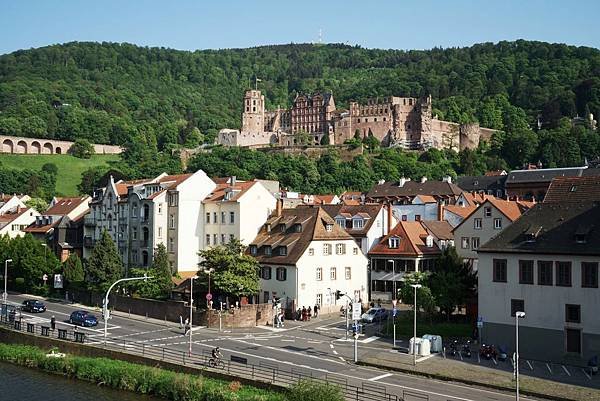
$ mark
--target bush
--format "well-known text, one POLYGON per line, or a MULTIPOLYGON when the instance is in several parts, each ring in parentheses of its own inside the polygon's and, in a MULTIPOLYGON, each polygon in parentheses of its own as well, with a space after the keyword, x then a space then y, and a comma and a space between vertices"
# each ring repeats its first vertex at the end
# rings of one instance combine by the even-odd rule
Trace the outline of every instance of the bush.
POLYGON ((18 277, 16 278, 15 279, 15 290, 22 292, 25 290, 25 279, 22 277, 18 277))
MULTIPOLYGON (((47 358, 45 352, 38 348, 29 346, 0 343, 0 360, 25 366, 38 368, 46 371, 80 379, 118 389, 158 396, 171 400, 192 401, 196 400, 215 401, 281 401, 285 399, 281 394, 247 386, 243 386, 238 382, 231 382, 194 375, 178 373, 171 371, 131 363, 112 359, 68 356, 64 358, 47 358)), ((318 398, 305 398, 309 401, 318 398)), ((333 399, 326 401, 337 401, 333 399)))
POLYGON ((89 141, 85 139, 77 139, 71 147, 69 151, 74 157, 85 159, 89 159, 95 152, 93 145, 89 141))
POLYGON ((303 380, 289 390, 287 397, 287 401, 344 401, 344 398, 340 388, 334 385, 319 382, 312 380, 303 380))

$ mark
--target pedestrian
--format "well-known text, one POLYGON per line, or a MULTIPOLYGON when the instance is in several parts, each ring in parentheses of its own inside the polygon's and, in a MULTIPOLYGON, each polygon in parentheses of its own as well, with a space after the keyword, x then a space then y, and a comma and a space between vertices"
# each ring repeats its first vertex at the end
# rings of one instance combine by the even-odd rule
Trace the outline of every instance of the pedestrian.
POLYGON ((305 307, 303 305, 301 314, 302 318, 302 321, 306 321, 307 319, 307 311, 305 307))
POLYGON ((319 305, 317 304, 315 304, 314 309, 314 317, 316 318, 318 317, 319 309, 319 305))
POLYGON ((307 310, 307 317, 309 321, 310 321, 312 313, 312 309, 310 305, 307 310))
POLYGON ((56 320, 54 314, 51 318, 50 322, 51 326, 51 330, 54 331, 55 331, 56 324, 56 320))
POLYGON ((184 335, 186 335, 190 328, 189 325, 189 318, 186 318, 185 322, 184 323, 184 335))
POLYGON ((301 308, 297 308, 299 309, 296 312, 296 321, 300 321, 302 317, 302 312, 301 308))

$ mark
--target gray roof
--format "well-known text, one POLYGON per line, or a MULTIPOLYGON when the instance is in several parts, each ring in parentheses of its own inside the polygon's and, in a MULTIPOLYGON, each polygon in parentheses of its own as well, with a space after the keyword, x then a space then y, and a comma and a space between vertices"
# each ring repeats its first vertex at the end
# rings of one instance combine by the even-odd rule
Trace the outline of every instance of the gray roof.
POLYGON ((479 248, 479 252, 520 253, 586 255, 600 255, 600 202, 582 202, 544 203, 537 204, 499 234, 488 242, 479 248), (578 242, 576 238, 576 234, 580 237, 578 242), (581 234, 584 238, 582 242, 581 234))
POLYGON ((582 175, 583 171, 587 169, 587 167, 569 167, 567 168, 535 169, 527 170, 514 170, 509 173, 506 180, 506 185, 523 183, 540 182, 551 182, 553 178, 562 177, 578 177, 582 175))
POLYGON ((394 197, 413 197, 419 195, 444 196, 459 196, 463 191, 455 184, 442 181, 428 180, 424 182, 416 181, 407 181, 401 188, 398 181, 383 182, 382 184, 376 183, 370 190, 365 197, 369 198, 394 197))
POLYGON ((494 190, 503 188, 508 176, 506 175, 499 176, 468 176, 458 177, 456 183, 462 190, 470 192, 471 191, 482 191, 494 190))

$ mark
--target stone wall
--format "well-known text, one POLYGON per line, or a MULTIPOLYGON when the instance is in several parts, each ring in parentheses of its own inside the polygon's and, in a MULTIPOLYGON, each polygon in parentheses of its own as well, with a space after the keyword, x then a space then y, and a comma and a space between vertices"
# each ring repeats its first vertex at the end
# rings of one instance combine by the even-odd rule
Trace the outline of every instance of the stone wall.
POLYGON ((250 304, 243 305, 238 308, 232 308, 228 310, 218 311, 220 310, 200 311, 194 314, 194 323, 200 325, 214 328, 219 326, 219 312, 221 315, 221 328, 228 328, 254 327, 258 325, 272 325, 274 316, 274 310, 271 304, 250 304))
MULTIPOLYGON (((74 142, 49 139, 8 136, 0 135, 0 153, 27 154, 67 154, 74 142)), ((94 148, 96 154, 119 154, 124 150, 118 146, 98 144, 93 144, 94 148)))
POLYGON ((317 157, 328 152, 330 147, 333 147, 339 151, 342 159, 346 161, 350 161, 357 156, 363 154, 363 148, 361 147, 354 149, 347 145, 336 145, 334 146, 303 146, 281 147, 268 147, 256 148, 259 150, 268 153, 281 153, 293 155, 305 155, 309 157, 317 157))
POLYGON ((227 129, 222 129, 218 134, 217 143, 224 146, 234 146, 247 147, 259 145, 268 146, 271 144, 277 144, 279 141, 278 134, 274 132, 249 132, 227 129))

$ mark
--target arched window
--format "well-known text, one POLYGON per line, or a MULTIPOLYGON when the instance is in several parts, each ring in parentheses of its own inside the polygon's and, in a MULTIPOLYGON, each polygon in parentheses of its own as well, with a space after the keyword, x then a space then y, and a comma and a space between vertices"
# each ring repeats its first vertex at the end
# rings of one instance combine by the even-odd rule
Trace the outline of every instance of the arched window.
POLYGON ((143 221, 148 221, 149 216, 150 212, 149 209, 149 205, 145 204, 144 203, 143 210, 143 221))
POLYGON ((142 251, 142 262, 143 266, 148 266, 149 259, 149 255, 147 251, 142 251))
POLYGON ((143 238, 144 246, 148 246, 147 245, 149 238, 149 231, 147 227, 143 227, 142 231, 143 233, 143 238))
POLYGON ((132 217, 137 217, 138 211, 138 207, 137 203, 134 203, 132 207, 132 217))
POLYGON ((107 218, 108 226, 108 230, 111 231, 112 229, 113 222, 112 219, 112 215, 110 214, 108 214, 107 218))

